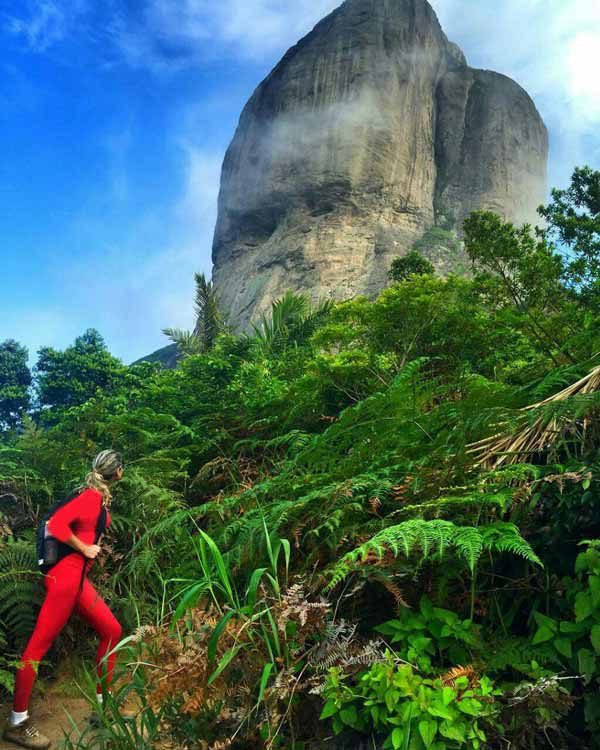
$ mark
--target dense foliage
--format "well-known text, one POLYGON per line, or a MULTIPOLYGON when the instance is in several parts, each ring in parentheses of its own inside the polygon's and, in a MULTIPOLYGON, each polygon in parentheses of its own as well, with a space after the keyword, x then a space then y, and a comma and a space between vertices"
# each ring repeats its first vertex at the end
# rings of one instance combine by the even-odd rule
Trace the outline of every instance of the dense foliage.
POLYGON ((16 427, 20 422, 30 403, 29 388, 31 384, 31 373, 28 366, 28 350, 15 341, 10 339, 0 344, 0 430, 7 430, 16 427))
MULTIPOLYGON (((474 266, 469 277, 436 278, 426 263, 397 264, 399 279, 377 297, 312 307, 306 298, 286 295, 249 335, 231 335, 212 315, 189 336, 176 370, 146 363, 127 368, 111 358, 95 334, 88 333, 64 353, 43 350, 36 370, 39 411, 9 426, 0 451, 0 487, 2 586, 0 597, 1 683, 10 690, 10 663, 30 630, 38 583, 30 553, 35 521, 50 502, 80 480, 95 452, 113 445, 126 456, 125 478, 115 492, 114 519, 96 578, 131 635, 122 646, 125 674, 117 691, 137 694, 138 722, 122 722, 116 700, 106 700, 105 729, 117 748, 158 747, 166 738, 180 748, 312 748, 335 732, 338 748, 364 746, 398 749, 596 747, 600 726, 600 430, 600 312, 595 294, 598 205, 593 202, 599 173, 578 169, 571 192, 554 193, 543 235, 512 226, 490 213, 474 214, 466 223, 465 248, 474 266), (571 210, 588 196, 582 215, 571 210)), ((210 289, 199 280, 198 317, 209 311, 210 289)), ((95 737, 88 731, 69 739, 68 747, 94 747, 95 737)), ((81 626, 74 622, 66 638, 75 639, 81 626)))

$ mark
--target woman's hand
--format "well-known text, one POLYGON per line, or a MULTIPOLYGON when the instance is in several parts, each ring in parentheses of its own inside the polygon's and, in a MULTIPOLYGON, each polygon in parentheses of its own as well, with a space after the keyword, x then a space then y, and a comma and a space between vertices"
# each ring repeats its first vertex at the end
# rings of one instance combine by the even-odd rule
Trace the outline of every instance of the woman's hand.
POLYGON ((96 544, 90 545, 84 543, 76 536, 73 533, 70 538, 65 543, 79 552, 87 558, 93 560, 98 556, 101 550, 100 546, 96 544))
POLYGON ((100 553, 101 549, 99 545, 93 544, 95 545, 86 545, 82 551, 85 557, 89 559, 95 559, 98 555, 100 553))

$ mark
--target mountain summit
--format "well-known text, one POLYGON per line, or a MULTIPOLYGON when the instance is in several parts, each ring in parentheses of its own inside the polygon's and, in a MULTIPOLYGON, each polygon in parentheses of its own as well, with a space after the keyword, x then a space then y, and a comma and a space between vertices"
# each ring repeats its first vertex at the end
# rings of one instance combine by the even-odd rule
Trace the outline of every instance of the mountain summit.
POLYGON ((347 0, 286 54, 249 99, 224 161, 213 250, 215 286, 236 327, 243 329, 287 289, 309 292, 313 298, 345 299, 359 293, 371 295, 384 288, 392 259, 409 251, 416 241, 441 273, 459 269, 464 259, 453 234, 459 234, 463 219, 474 209, 489 209, 519 223, 536 221, 536 207, 546 198, 548 141, 546 128, 529 95, 511 79, 491 71, 471 69, 460 49, 448 40, 427 0, 347 0))

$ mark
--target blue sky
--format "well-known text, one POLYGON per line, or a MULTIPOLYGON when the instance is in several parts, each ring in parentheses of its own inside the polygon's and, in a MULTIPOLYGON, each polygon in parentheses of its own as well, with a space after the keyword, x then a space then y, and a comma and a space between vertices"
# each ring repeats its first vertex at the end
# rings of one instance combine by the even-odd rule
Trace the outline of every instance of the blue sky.
MULTIPOLYGON (((221 162, 246 99, 287 49, 340 0, 139 0, 2 0, 0 7, 0 137, 4 153, 0 163, 0 341, 12 336, 28 346, 33 356, 41 344, 63 348, 87 327, 97 327, 114 353, 128 362, 165 344, 161 328, 192 326, 193 271, 210 272, 210 251, 221 162)), ((566 185, 574 165, 586 163, 600 169, 600 2, 591 0, 431 0, 449 37, 461 45, 471 65, 510 74, 530 92, 551 131, 550 185, 566 185)))

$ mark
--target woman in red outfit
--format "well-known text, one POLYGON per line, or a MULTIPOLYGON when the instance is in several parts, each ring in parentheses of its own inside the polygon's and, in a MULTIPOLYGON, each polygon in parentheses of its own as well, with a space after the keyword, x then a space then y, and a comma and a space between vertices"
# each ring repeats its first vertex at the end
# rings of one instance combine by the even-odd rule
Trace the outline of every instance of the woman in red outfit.
MULTIPOLYGON (((4 738, 33 750, 42 750, 50 745, 50 741, 40 733, 30 721, 28 711, 30 696, 36 675, 37 667, 74 611, 93 627, 101 638, 97 653, 98 679, 108 686, 111 680, 115 656, 112 652, 121 638, 121 626, 88 579, 87 574, 100 550, 95 538, 100 515, 104 506, 106 510, 106 527, 110 522, 108 508, 112 499, 110 488, 113 483, 121 479, 123 472, 121 456, 116 451, 103 451, 95 459, 80 494, 57 510, 48 521, 48 530, 51 535, 73 550, 52 567, 44 579, 46 594, 34 631, 21 659, 21 665, 17 672, 13 708, 9 727, 5 730, 4 738)), ((103 700, 100 681, 97 688, 98 700, 103 700)))

